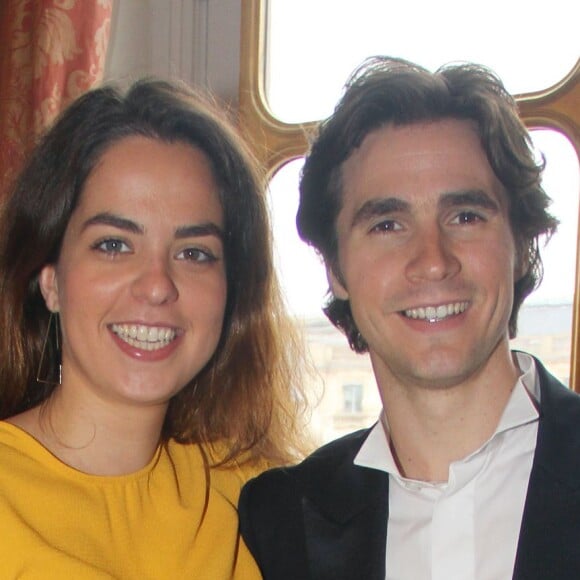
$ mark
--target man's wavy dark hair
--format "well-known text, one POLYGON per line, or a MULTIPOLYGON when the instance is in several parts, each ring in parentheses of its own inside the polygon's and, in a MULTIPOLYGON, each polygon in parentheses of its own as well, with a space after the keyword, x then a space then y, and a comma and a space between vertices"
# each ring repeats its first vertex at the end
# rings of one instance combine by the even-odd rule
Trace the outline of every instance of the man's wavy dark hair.
MULTIPOLYGON (((546 211, 551 201, 541 186, 541 177, 545 161, 536 161, 528 131, 519 116, 516 103, 495 74, 485 67, 472 64, 455 64, 443 66, 434 73, 402 59, 378 56, 367 59, 347 80, 344 93, 331 116, 320 124, 302 171, 297 226, 301 238, 316 249, 335 273, 339 274, 336 220, 342 205, 341 166, 362 143, 368 134, 388 124, 398 126, 449 119, 469 120, 476 124, 483 149, 491 167, 507 193, 510 222, 519 258, 527 265, 522 276, 515 282, 513 306, 509 322, 510 337, 516 337, 518 311, 524 300, 540 283, 543 271, 539 248, 539 236, 544 235, 548 238, 555 232, 558 221, 546 211)), ((324 311, 333 324, 345 333, 353 350, 364 353, 369 347, 355 324, 349 302, 330 296, 324 311)))

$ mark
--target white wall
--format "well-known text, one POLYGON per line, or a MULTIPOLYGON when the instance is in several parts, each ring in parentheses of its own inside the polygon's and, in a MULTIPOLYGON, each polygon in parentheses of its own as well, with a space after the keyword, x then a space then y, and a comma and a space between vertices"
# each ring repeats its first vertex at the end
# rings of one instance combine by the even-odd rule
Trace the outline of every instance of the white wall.
POLYGON ((130 80, 147 74, 168 78, 180 78, 194 85, 207 87, 229 104, 235 106, 238 98, 241 0, 115 0, 112 27, 104 80, 130 80))

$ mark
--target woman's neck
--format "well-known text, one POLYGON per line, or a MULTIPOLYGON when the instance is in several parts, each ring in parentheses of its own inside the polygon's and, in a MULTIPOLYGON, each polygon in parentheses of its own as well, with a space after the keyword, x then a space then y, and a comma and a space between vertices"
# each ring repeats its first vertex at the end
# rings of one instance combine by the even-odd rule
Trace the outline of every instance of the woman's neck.
POLYGON ((49 399, 40 405, 8 420, 29 433, 53 454, 66 464, 85 473, 104 476, 113 476, 133 473, 145 467, 153 457, 159 444, 167 405, 151 406, 122 406, 101 401, 82 404, 74 397, 69 397, 60 389, 56 389, 49 399))

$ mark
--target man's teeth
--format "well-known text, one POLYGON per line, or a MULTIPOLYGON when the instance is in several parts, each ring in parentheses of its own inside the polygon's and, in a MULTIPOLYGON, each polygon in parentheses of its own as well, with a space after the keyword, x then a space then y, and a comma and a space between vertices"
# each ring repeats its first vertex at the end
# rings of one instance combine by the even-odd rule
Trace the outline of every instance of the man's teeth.
POLYGON ((114 324, 110 327, 114 333, 125 342, 130 345, 137 348, 150 351, 159 349, 164 347, 176 337, 176 330, 171 328, 129 324, 114 324))
POLYGON ((459 314, 465 311, 468 305, 468 302, 458 302, 456 303, 451 303, 446 305, 421 307, 412 309, 405 310, 404 315, 410 318, 422 320, 427 320, 431 322, 440 321, 448 317, 459 314))

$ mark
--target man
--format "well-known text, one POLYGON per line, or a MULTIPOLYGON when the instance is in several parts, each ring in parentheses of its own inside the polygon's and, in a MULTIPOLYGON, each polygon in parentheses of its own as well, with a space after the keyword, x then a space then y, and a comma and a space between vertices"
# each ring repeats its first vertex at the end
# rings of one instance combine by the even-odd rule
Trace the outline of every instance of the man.
POLYGON ((241 530, 266 579, 434 579, 580 579, 580 398, 558 382, 531 355, 511 352, 508 339, 516 334, 518 309, 542 276, 537 236, 554 233, 557 221, 546 212, 549 201, 540 184, 541 171, 532 154, 528 133, 518 116, 515 103, 491 71, 472 65, 447 66, 433 74, 406 61, 374 57, 354 73, 333 115, 323 123, 304 166, 297 223, 302 238, 316 248, 325 260, 332 297, 324 312, 345 333, 354 351, 369 352, 384 408, 380 420, 371 430, 358 432, 323 447, 298 466, 267 472, 244 489, 240 504, 241 530))

